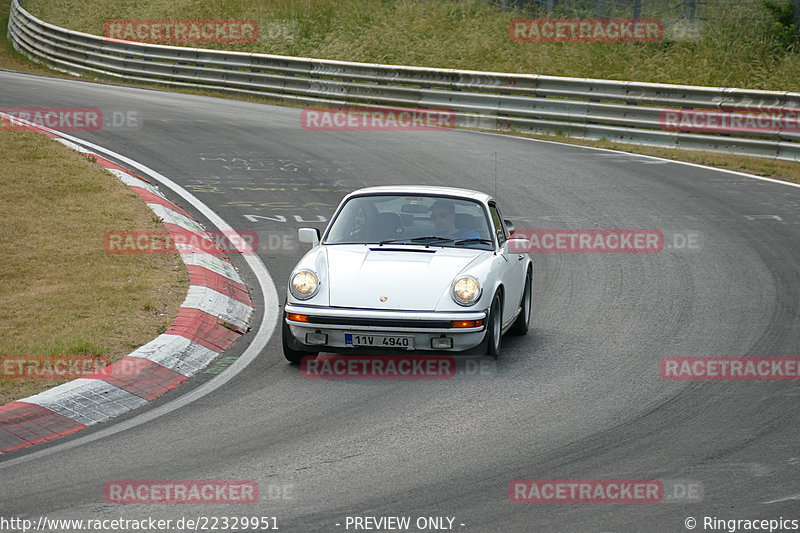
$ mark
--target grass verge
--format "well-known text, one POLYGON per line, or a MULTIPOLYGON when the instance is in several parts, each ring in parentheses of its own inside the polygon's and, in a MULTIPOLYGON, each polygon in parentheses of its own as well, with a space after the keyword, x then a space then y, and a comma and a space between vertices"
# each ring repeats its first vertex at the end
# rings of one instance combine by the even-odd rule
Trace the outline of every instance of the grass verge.
MULTIPOLYGON (((0 308, 4 311, 0 324, 0 356, 31 356, 55 358, 76 355, 101 356, 116 360, 161 334, 174 319, 188 289, 188 275, 179 255, 113 255, 105 252, 103 241, 106 231, 132 229, 164 229, 151 210, 126 186, 115 177, 72 150, 37 132, 0 131, 0 188, 3 192, 0 198, 0 247, 3 251, 3 260, 0 264, 0 308)), ((7 379, 0 376, 0 405, 44 390, 64 381, 33 379, 7 379)))
MULTIPOLYGON (((8 22, 10 10, 10 0, 0 0, 0 69, 5 69, 28 73, 48 75, 53 76, 54 72, 31 61, 26 58, 15 49, 8 38, 7 33, 8 22)), ((56 72, 55 75, 62 76, 56 72)))
MULTIPOLYGON (((657 43, 515 43, 508 38, 507 25, 510 18, 527 15, 499 9, 482 0, 435 0, 421 4, 410 0, 317 0, 310 2, 287 0, 259 3, 248 0, 217 0, 201 3, 184 0, 126 0, 110 3, 99 0, 27 0, 26 8, 48 22, 91 33, 102 34, 104 22, 112 19, 201 18, 216 19, 254 19, 260 24, 260 39, 252 44, 197 45, 205 47, 346 60, 615 79, 800 91, 800 50, 787 52, 778 48, 778 38, 761 17, 746 18, 744 10, 735 19, 708 20, 699 37, 680 41, 667 39, 657 43)), ((791 162, 752 157, 664 148, 654 148, 610 142, 522 134, 531 137, 583 145, 609 148, 714 166, 800 183, 800 165, 791 162)), ((3 32, 0 67, 54 75, 51 71, 24 60, 8 43, 3 32)), ((232 96, 223 92, 178 89, 179 92, 270 103, 274 101, 256 96, 232 96)), ((0 13, 7 14, 11 0, 0 0, 0 13)), ((161 90, 164 86, 143 85, 161 90)), ((750 6, 741 9, 762 9, 750 6)))

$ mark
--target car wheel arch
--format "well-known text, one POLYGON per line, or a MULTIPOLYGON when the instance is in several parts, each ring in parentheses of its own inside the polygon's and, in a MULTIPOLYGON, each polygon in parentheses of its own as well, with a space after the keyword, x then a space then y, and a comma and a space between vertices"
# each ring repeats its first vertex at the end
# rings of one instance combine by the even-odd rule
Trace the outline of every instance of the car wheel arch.
POLYGON ((501 281, 494 288, 492 292, 492 296, 489 304, 491 307, 491 302, 494 298, 498 293, 501 299, 501 304, 503 304, 505 300, 505 288, 501 281))
POLYGON ((486 329, 485 341, 484 345, 486 354, 497 359, 499 356, 502 344, 502 337, 504 333, 502 319, 503 319, 504 289, 500 284, 493 293, 489 307, 487 318, 488 321, 486 329), (496 312, 500 315, 497 319, 492 311, 495 306, 495 301, 497 301, 497 307, 496 312))

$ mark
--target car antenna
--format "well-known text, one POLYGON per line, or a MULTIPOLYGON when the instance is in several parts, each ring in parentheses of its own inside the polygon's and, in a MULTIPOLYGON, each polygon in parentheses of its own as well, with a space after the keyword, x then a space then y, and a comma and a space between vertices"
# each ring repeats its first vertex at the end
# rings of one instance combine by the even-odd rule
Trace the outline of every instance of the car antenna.
POLYGON ((497 198, 497 153, 495 150, 494 155, 494 197, 497 198))

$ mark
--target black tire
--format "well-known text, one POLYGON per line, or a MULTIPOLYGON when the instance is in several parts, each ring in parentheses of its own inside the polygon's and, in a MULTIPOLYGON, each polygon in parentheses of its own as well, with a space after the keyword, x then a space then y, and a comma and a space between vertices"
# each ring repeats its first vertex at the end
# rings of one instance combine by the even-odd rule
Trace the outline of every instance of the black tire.
POLYGON ((511 333, 515 335, 525 335, 528 333, 531 315, 532 297, 532 280, 529 272, 526 276, 524 289, 520 307, 520 313, 509 331, 511 333))
POLYGON ((284 319, 282 330, 282 345, 285 358, 291 363, 299 365, 304 357, 313 356, 317 356, 319 352, 308 351, 295 349, 293 346, 297 343, 296 342, 289 329, 288 325, 284 319))
POLYGON ((486 337, 486 354, 496 359, 500 356, 502 340, 502 301, 499 293, 496 293, 492 301, 488 318, 488 322, 486 337))

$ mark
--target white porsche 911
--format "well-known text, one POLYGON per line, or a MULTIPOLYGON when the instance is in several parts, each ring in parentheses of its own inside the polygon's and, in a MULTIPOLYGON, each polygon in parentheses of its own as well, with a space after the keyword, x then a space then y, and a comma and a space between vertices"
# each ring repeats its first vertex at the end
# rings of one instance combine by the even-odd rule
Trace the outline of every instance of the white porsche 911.
POLYGON ((385 186, 360 189, 345 196, 321 238, 317 228, 299 228, 299 241, 313 245, 290 274, 282 331, 285 358, 294 363, 320 352, 349 353, 404 351, 480 353, 498 357, 503 333, 526 334, 530 323, 533 264, 528 255, 514 250, 527 250, 530 243, 513 235, 510 221, 504 220, 494 199, 486 194, 464 189, 424 186, 385 186))

